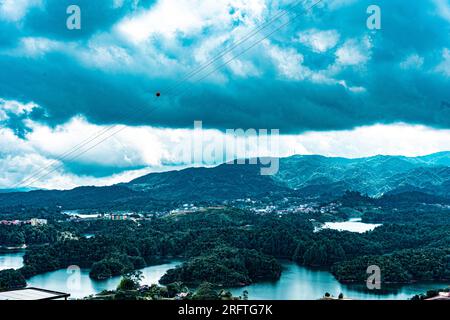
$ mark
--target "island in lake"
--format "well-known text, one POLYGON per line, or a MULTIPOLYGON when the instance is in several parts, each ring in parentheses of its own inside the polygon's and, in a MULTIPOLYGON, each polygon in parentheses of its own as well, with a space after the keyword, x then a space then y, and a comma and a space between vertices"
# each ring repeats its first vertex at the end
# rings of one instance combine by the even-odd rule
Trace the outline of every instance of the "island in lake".
MULTIPOLYGON (((325 295, 357 299, 408 299, 431 290, 446 289, 450 278, 450 204, 443 185, 433 193, 405 190, 393 182, 388 184, 397 191, 375 196, 380 181, 363 185, 368 194, 343 188, 330 190, 330 185, 299 188, 298 176, 292 175, 308 161, 310 169, 318 158, 295 157, 287 159, 281 176, 265 177, 259 174, 258 166, 248 165, 193 169, 144 176, 127 184, 96 188, 85 187, 67 191, 37 191, 0 194, 0 245, 4 248, 0 255, 0 289, 7 290, 29 285, 71 293, 73 298, 125 298, 119 289, 124 281, 138 292, 133 298, 193 298, 198 290, 220 299, 320 299, 325 295), (380 268, 381 290, 369 290, 366 284, 368 267, 374 265, 380 268), (7 248, 25 248, 18 252, 8 252, 7 248), (79 287, 68 286, 74 278, 79 287), (81 196, 87 201, 74 201, 81 196)), ((400 160, 394 157, 359 160, 366 171, 369 164, 379 169, 400 160)), ((351 165, 341 159, 354 176, 355 159, 351 165)), ((416 165, 421 162, 402 158, 416 165)), ((404 170, 402 166, 395 165, 396 170, 404 170)), ((385 177, 382 183, 387 183, 391 178, 385 177)), ((448 171, 439 169, 442 176, 448 171)), ((197 298, 206 296, 198 293, 197 298)))

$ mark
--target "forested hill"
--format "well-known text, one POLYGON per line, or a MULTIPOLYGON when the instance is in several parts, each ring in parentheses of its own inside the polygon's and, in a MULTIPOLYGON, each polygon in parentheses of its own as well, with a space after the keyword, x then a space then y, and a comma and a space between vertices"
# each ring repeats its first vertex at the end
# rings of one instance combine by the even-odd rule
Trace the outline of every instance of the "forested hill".
POLYGON ((443 152, 426 156, 411 158, 399 156, 379 156, 355 159, 337 158, 329 158, 321 156, 295 156, 280 159, 278 173, 273 176, 264 176, 260 174, 261 165, 233 165, 225 164, 212 168, 189 168, 183 170, 149 174, 127 183, 106 187, 82 187, 66 191, 40 191, 0 193, 0 207, 18 205, 43 206, 59 205, 66 209, 97 208, 130 206, 130 209, 171 201, 218 201, 248 198, 256 199, 263 197, 293 195, 306 198, 328 197, 339 197, 349 190, 375 197, 386 195, 399 198, 398 194, 419 194, 428 199, 432 197, 439 202, 446 202, 450 197, 450 152, 443 152))

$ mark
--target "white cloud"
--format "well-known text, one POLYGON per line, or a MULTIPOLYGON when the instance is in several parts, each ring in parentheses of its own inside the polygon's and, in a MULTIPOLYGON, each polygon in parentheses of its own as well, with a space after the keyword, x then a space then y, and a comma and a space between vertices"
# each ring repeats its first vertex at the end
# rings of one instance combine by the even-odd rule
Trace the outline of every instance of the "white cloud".
POLYGON ((354 93, 362 93, 367 92, 366 88, 365 88, 361 86, 352 86, 348 88, 349 90, 350 91, 354 93))
POLYGON ((450 130, 436 129, 420 125, 411 125, 399 123, 397 124, 383 125, 381 124, 369 126, 359 127, 352 130, 319 132, 310 132, 296 136, 290 136, 292 146, 295 146, 296 150, 305 151, 309 154, 320 154, 326 156, 335 156, 352 158, 372 156, 380 154, 386 155, 420 156, 437 152, 450 150, 450 130))
POLYGON ((304 58, 302 54, 298 52, 293 48, 282 48, 272 44, 268 41, 264 41, 263 44, 266 52, 273 61, 279 73, 280 77, 291 80, 299 81, 306 80, 318 84, 331 85, 329 86, 338 85, 343 87, 351 93, 361 93, 366 92, 365 88, 361 86, 348 85, 345 80, 335 78, 336 75, 343 66, 335 64, 324 70, 314 70, 304 65, 304 58))
POLYGON ((291 48, 281 48, 275 45, 271 45, 267 42, 264 43, 268 51, 269 56, 272 58, 281 76, 293 80, 300 80, 304 79, 310 75, 310 70, 306 68, 302 65, 304 58, 302 54, 298 53, 295 49, 291 48))
POLYGON ((226 42, 230 39, 230 34, 220 34, 213 37, 206 37, 200 44, 193 52, 193 57, 196 63, 203 64, 207 63, 216 56, 221 53, 220 49, 224 47, 226 42))
POLYGON ((0 0, 0 20, 3 20, 15 22, 20 21, 27 13, 30 8, 42 5, 42 0, 0 0))
POLYGON ((339 40, 340 34, 335 30, 327 30, 323 31, 315 29, 310 29, 305 31, 298 34, 298 41, 312 49, 315 52, 322 53, 327 51, 335 47, 339 40))
POLYGON ((278 71, 280 77, 290 80, 301 81, 310 81, 314 83, 333 86, 336 85, 340 85, 351 93, 357 94, 366 92, 366 88, 362 87, 362 86, 348 85, 345 80, 336 78, 336 76, 342 68, 342 65, 338 64, 334 64, 323 70, 315 70, 310 68, 304 64, 304 56, 293 48, 282 48, 272 44, 267 40, 263 42, 265 50, 268 55, 272 60, 278 71))
POLYGON ((11 100, 5 100, 0 98, 0 112, 2 112, 5 117, 7 113, 12 113, 16 115, 21 115, 29 113, 34 109, 40 107, 36 104, 31 102, 26 104, 23 104, 17 101, 11 100))
POLYGON ((450 21, 450 5, 448 1, 449 0, 433 0, 434 3, 437 8, 437 13, 442 17, 448 21, 450 21))
POLYGON ((235 59, 231 61, 230 61, 228 65, 228 66, 232 71, 235 75, 242 77, 257 76, 261 74, 261 73, 254 65, 251 61, 248 61, 235 59))
MULTIPOLYGON (((34 178, 29 180, 34 187, 66 189, 81 185, 106 185, 127 181, 152 171, 163 171, 190 166, 210 165, 222 163, 225 158, 220 152, 216 154, 210 152, 225 143, 225 147, 232 144, 230 138, 222 131, 209 129, 199 132, 192 129, 169 129, 146 127, 128 127, 86 153, 80 152, 98 143, 117 129, 106 131, 109 127, 94 125, 81 118, 75 118, 67 123, 53 128, 29 121, 29 125, 33 131, 27 134, 25 139, 19 139, 10 129, 0 126, 0 187, 8 188, 28 177, 39 172, 34 178), (69 160, 74 166, 111 167, 122 169, 122 173, 104 177, 82 176, 65 171, 63 163, 69 160), (200 136, 204 139, 203 162, 193 162, 193 142, 200 136), (107 132, 74 153, 61 159, 61 155, 66 154, 81 142, 102 132, 107 132), (143 168, 136 171, 137 166, 143 168)), ((272 149, 252 143, 247 151, 247 157, 268 156, 277 156, 284 157, 296 154, 318 154, 326 156, 337 156, 353 158, 377 155, 377 154, 415 156, 450 150, 450 130, 436 129, 418 125, 397 124, 385 125, 378 124, 342 131, 308 132, 296 135, 283 135, 279 137, 278 148, 272 149)), ((33 104, 11 107, 14 111, 30 109, 33 104)))
MULTIPOLYGON (((334 82, 329 82, 329 84, 338 84, 340 85, 349 91, 353 93, 361 93, 366 92, 366 88, 359 86, 349 86, 345 80, 334 80, 334 82)), ((328 80, 331 81, 333 80, 328 80)))
MULTIPOLYGON (((130 127, 111 138, 107 139, 107 143, 101 143, 98 146, 79 156, 76 161, 81 164, 86 164, 106 166, 114 166, 120 168, 132 167, 145 165, 150 166, 159 166, 161 157, 165 152, 162 148, 157 130, 151 130, 141 127, 130 127)), ((82 147, 80 151, 88 149, 112 134, 113 133, 120 130, 121 126, 113 127, 104 127, 95 125, 88 123, 82 118, 74 118, 69 123, 52 128, 37 123, 31 124, 32 132, 27 135, 27 141, 32 144, 35 150, 47 157, 55 158, 76 146, 82 141, 90 140, 90 137, 97 136, 99 137, 82 147), (110 128, 113 128, 107 131, 103 131, 110 128), (97 135, 101 132, 105 134, 97 135)))
POLYGON ((122 68, 126 68, 129 70, 130 66, 134 63, 134 59, 125 48, 116 45, 108 44, 96 43, 90 42, 86 48, 83 48, 75 52, 85 65, 87 65, 109 70, 114 69, 122 68))
POLYGON ((124 0, 113 0, 113 8, 121 8, 123 6, 124 2, 124 0))
POLYGON ((441 73, 448 77, 450 77, 450 51, 448 48, 444 48, 442 55, 443 61, 435 68, 436 72, 441 73))
POLYGON ((422 67, 425 59, 417 54, 411 54, 404 60, 400 63, 400 67, 403 69, 421 69, 422 67))
POLYGON ((337 63, 344 66, 355 66, 364 64, 370 59, 371 55, 371 51, 372 45, 368 37, 363 37, 365 38, 359 40, 355 39, 350 39, 345 42, 336 52, 337 63))
POLYGON ((25 37, 20 40, 20 49, 23 53, 25 55, 34 57, 38 56, 42 56, 49 52, 56 50, 60 50, 64 48, 68 44, 63 44, 57 41, 54 41, 46 38, 36 37, 25 37))
POLYGON ((263 0, 220 0, 214 1, 192 0, 159 0, 152 8, 148 10, 135 15, 124 18, 116 27, 120 34, 136 43, 143 42, 156 35, 168 38, 174 38, 179 32, 185 36, 199 34, 205 27, 224 28, 228 28, 237 20, 247 25, 252 24, 261 17, 262 11, 266 8, 263 0))

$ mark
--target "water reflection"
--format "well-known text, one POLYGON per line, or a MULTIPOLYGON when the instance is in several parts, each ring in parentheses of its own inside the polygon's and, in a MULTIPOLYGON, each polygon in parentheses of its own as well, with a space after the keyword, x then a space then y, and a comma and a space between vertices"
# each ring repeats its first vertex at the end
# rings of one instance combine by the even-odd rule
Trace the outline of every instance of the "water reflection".
POLYGON ((340 231, 346 231, 359 233, 363 233, 365 232, 374 230, 376 227, 381 226, 381 224, 377 224, 363 223, 360 218, 353 218, 348 221, 342 222, 326 222, 321 226, 315 229, 317 230, 315 231, 319 231, 323 229, 330 229, 340 231))
POLYGON ((345 297, 355 299, 365 299, 376 300, 380 299, 399 300, 405 300, 411 298, 414 294, 422 293, 434 288, 444 288, 449 285, 445 283, 418 283, 399 286, 383 286, 381 291, 368 290, 362 285, 347 285, 339 283, 330 272, 310 269, 303 267, 291 262, 283 262, 284 269, 279 281, 258 283, 244 287, 231 289, 233 294, 239 296, 246 289, 249 293, 249 298, 255 300, 313 300, 321 298, 327 292, 336 297, 342 292, 345 297))
POLYGON ((24 251, 17 251, 19 252, 0 253, 0 272, 1 270, 12 269, 18 269, 22 267, 23 265, 23 257, 25 253, 24 251))
MULTIPOLYGON (((116 290, 121 278, 120 276, 110 278, 106 280, 98 281, 94 280, 89 277, 89 269, 70 270, 64 269, 54 271, 32 277, 27 282, 29 286, 43 288, 56 291, 67 292, 71 294, 71 298, 75 298, 77 299, 96 294, 106 290, 116 290)), ((165 274, 167 270, 173 268, 179 264, 179 261, 172 261, 172 262, 154 266, 150 266, 140 270, 144 278, 141 283, 143 285, 149 285, 157 283, 161 277, 165 274)))
MULTIPOLYGON (((234 288, 230 290, 235 296, 240 296, 244 290, 248 291, 250 300, 312 300, 321 298, 327 292, 337 297, 341 292, 346 297, 356 299, 379 299, 406 300, 417 294, 426 292, 428 290, 448 287, 449 283, 417 283, 399 286, 382 286, 382 290, 377 291, 369 290, 363 285, 347 285, 339 283, 330 272, 306 268, 289 261, 283 261, 283 272, 280 279, 275 282, 265 282, 253 284, 242 288, 234 288)), ((95 281, 89 277, 89 269, 79 269, 74 267, 70 269, 63 269, 35 276, 27 280, 29 286, 70 293, 72 298, 78 299, 104 291, 116 289, 120 281, 120 276, 101 281, 95 281)), ((144 277, 142 284, 149 285, 157 283, 167 270, 175 267, 182 262, 173 260, 172 262, 148 267, 141 270, 144 277)), ((0 270, 15 268, 20 268, 23 264, 24 251, 4 254, 0 254, 0 270)))

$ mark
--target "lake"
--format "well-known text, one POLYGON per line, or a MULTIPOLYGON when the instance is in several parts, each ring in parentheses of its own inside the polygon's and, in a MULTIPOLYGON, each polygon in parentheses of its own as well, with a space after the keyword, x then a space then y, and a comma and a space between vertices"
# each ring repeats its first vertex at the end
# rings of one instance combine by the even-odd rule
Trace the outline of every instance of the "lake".
MULTIPOLYGON (((113 277, 109 279, 98 281, 94 280, 89 277, 89 269, 83 269, 79 270, 73 269, 63 269, 35 276, 27 280, 29 286, 70 293, 72 299, 77 299, 98 293, 104 290, 115 290, 120 282, 121 278, 120 276, 113 277)), ((154 266, 150 266, 140 270, 144 278, 140 284, 144 285, 158 284, 160 278, 165 274, 167 270, 171 269, 181 263, 178 261, 172 261, 172 262, 154 266)))
MULTIPOLYGON (((320 298, 327 292, 335 296, 342 292, 345 297, 356 299, 379 299, 406 300, 419 293, 423 293, 430 289, 447 287, 449 283, 422 283, 410 284, 396 287, 392 286, 383 288, 387 290, 380 293, 364 290, 363 286, 348 285, 340 284, 330 272, 306 268, 289 261, 282 261, 283 272, 279 281, 257 283, 245 287, 229 289, 236 296, 242 295, 243 290, 248 290, 250 300, 314 300, 320 298)), ((31 277, 27 282, 29 286, 70 293, 72 299, 78 299, 107 290, 114 290, 120 282, 120 276, 101 281, 96 281, 89 278, 89 269, 84 269, 73 271, 63 269, 31 277)), ((181 263, 180 261, 172 261, 168 263, 152 266, 142 269, 144 278, 142 284, 150 285, 158 282, 165 272, 181 263)), ((17 253, 0 254, 0 261, 4 269, 17 268, 22 265, 23 252, 17 253)))
POLYGON ((331 229, 341 231, 347 231, 361 233, 374 230, 377 227, 382 225, 380 224, 375 224, 365 223, 361 222, 361 218, 353 218, 349 220, 344 222, 326 222, 320 227, 316 228, 316 231, 319 231, 323 229, 331 229))
POLYGON ((231 289, 232 294, 238 296, 246 289, 249 293, 249 299, 254 300, 313 300, 321 298, 327 292, 336 297, 342 292, 346 298, 369 300, 377 300, 381 299, 396 300, 406 300, 417 294, 422 293, 434 288, 446 288, 450 283, 429 283, 411 284, 400 286, 381 287, 385 291, 378 293, 365 289, 363 285, 347 285, 339 283, 333 275, 329 272, 306 268, 298 265, 292 262, 283 262, 283 270, 280 280, 273 282, 263 282, 254 284, 244 287, 231 289))
POLYGON ((0 254, 0 272, 1 270, 10 269, 18 269, 22 267, 23 265, 23 257, 25 253, 24 251, 17 251, 19 252, 1 253, 0 254))

